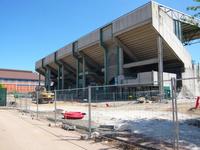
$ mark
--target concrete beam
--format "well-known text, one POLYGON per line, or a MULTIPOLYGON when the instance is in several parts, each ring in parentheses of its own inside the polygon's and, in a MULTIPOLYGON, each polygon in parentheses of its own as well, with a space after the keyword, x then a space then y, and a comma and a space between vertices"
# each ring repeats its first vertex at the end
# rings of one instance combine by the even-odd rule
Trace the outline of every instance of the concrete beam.
POLYGON ((41 68, 42 69, 38 69, 40 68, 36 69, 37 72, 42 75, 45 76, 45 73, 43 69, 41 68))
POLYGON ((80 52, 80 53, 84 58, 85 56, 85 60, 87 67, 92 68, 90 69, 95 70, 95 73, 98 69, 99 70, 103 67, 99 64, 93 59, 83 52, 80 52))
POLYGON ((47 69, 50 69, 51 70, 51 74, 55 76, 57 76, 57 72, 54 68, 49 65, 46 65, 47 69))
MULTIPOLYGON (((87 72, 84 73, 88 76, 91 76, 96 78, 94 79, 101 83, 103 83, 103 78, 99 76, 100 75, 94 72, 85 71, 87 72)), ((79 76, 82 76, 84 74, 81 72, 80 71, 79 76)))
POLYGON ((114 39, 117 45, 119 45, 129 57, 135 61, 137 61, 138 60, 136 56, 133 51, 130 50, 125 44, 120 41, 118 37, 114 37, 114 39))
POLYGON ((152 64, 158 63, 158 58, 155 58, 151 59, 141 61, 135 62, 134 62, 126 64, 123 65, 123 68, 129 68, 141 66, 152 64))
POLYGON ((69 71, 75 75, 76 74, 76 70, 70 65, 62 60, 59 61, 63 64, 61 65, 64 65, 64 68, 69 71))

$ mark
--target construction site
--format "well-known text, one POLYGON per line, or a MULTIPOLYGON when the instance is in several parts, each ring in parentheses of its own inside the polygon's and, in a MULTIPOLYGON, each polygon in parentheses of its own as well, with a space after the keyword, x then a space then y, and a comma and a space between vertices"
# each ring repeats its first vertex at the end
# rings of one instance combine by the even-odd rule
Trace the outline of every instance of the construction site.
POLYGON ((9 93, 7 96, 7 104, 8 108, 16 108, 25 119, 30 118, 29 122, 36 123, 35 119, 44 122, 48 128, 44 127, 46 131, 51 132, 55 135, 62 135, 62 141, 65 132, 76 133, 76 140, 80 143, 87 140, 86 146, 77 148, 78 149, 135 149, 169 150, 171 149, 196 150, 200 149, 200 64, 194 63, 191 55, 186 48, 189 43, 200 39, 200 21, 199 19, 153 1, 151 1, 120 17, 104 25, 71 43, 69 43, 61 48, 39 60, 35 64, 35 69, 38 73, 38 85, 33 93, 9 93), (48 129, 54 127, 63 128, 58 132, 48 129), (95 143, 91 146, 90 140, 95 143))
MULTIPOLYGON (((75 88, 83 88, 92 85, 129 84, 138 84, 143 88, 148 88, 152 86, 159 89, 160 95, 162 95, 165 87, 162 80, 168 80, 172 77, 181 78, 186 78, 195 76, 199 76, 199 66, 192 65, 192 57, 183 45, 200 37, 199 30, 199 20, 189 16, 180 12, 154 2, 150 2, 115 20, 84 36, 36 62, 36 71, 45 76, 45 84, 48 90, 75 88), (152 83, 147 85, 146 83, 152 83)), ((180 88, 184 87, 193 94, 195 94, 193 88, 183 81, 176 85, 180 88)))

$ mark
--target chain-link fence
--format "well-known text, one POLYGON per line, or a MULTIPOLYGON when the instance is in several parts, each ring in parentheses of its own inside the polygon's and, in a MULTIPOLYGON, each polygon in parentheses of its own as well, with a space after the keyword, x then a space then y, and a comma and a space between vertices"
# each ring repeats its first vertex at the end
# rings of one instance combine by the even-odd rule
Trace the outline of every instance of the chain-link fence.
POLYGON ((117 141, 114 145, 120 142, 120 146, 126 145, 125 149, 129 149, 126 147, 134 147, 145 149, 200 149, 200 132, 199 128, 200 112, 200 99, 197 101, 200 94, 200 80, 196 78, 184 79, 174 79, 164 82, 164 95, 159 95, 159 88, 157 83, 149 83, 144 85, 134 84, 100 86, 92 86, 85 88, 58 90, 52 91, 45 95, 41 92, 36 92, 31 96, 27 94, 8 95, 9 105, 15 106, 18 109, 31 114, 31 116, 40 119, 45 119, 56 125, 61 127, 66 130, 77 130, 83 133, 87 133, 88 137, 95 138, 95 140, 102 140, 106 139, 108 141, 112 140, 117 141))
POLYGON ((99 134, 101 138, 114 139, 125 142, 125 143, 143 148, 150 149, 155 149, 172 148, 172 129, 172 115, 171 110, 168 109, 171 107, 171 92, 170 81, 165 81, 167 86, 165 88, 164 93, 162 96, 163 98, 160 102, 160 97, 159 90, 158 86, 153 84, 139 85, 130 84, 124 85, 103 86, 91 87, 92 94, 91 115, 92 120, 96 125, 95 132, 99 134))
POLYGON ((18 93, 14 92, 16 93, 8 93, 7 96, 7 106, 10 107, 15 108, 22 111, 27 112, 29 112, 31 109, 32 98, 30 93, 18 93))
POLYGON ((178 79, 173 81, 173 101, 172 106, 174 114, 173 116, 174 120, 174 129, 173 133, 174 141, 174 147, 177 149, 200 149, 200 96, 200 79, 198 78, 188 78, 186 79, 178 79), (176 86, 179 84, 182 83, 183 85, 181 89, 180 89, 176 86))

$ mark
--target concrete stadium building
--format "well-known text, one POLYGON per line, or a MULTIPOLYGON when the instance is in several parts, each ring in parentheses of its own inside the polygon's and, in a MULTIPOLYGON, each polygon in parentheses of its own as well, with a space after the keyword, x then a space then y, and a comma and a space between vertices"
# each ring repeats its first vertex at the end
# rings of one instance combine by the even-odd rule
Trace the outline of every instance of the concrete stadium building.
MULTIPOLYGON (((144 83, 143 87, 148 86, 145 82, 157 87, 162 95, 165 84, 162 82, 172 77, 183 78, 194 76, 190 73, 195 71, 192 62, 192 58, 184 45, 193 40, 200 39, 200 20, 173 9, 152 1, 134 10, 99 28, 92 32, 61 48, 47 56, 37 61, 35 67, 37 72, 45 76, 45 85, 49 90, 53 82, 53 89, 79 88, 91 85, 126 84, 140 84, 144 83), (154 83, 155 81, 160 81, 155 86, 154 83)), ((192 89, 188 86, 187 81, 178 82, 178 87, 185 87, 192 91, 192 89)), ((199 70, 195 72, 195 76, 199 74, 199 70)))

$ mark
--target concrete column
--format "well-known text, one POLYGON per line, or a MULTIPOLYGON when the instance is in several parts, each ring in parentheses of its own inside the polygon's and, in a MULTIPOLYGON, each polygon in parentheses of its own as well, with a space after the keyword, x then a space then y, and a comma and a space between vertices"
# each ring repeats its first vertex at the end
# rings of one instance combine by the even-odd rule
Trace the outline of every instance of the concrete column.
POLYGON ((104 84, 107 85, 108 83, 108 51, 105 47, 104 52, 104 84))
POLYGON ((41 84, 41 74, 39 72, 39 87, 41 84))
POLYGON ((119 75, 123 75, 124 73, 123 67, 124 63, 124 57, 123 50, 120 46, 119 49, 119 75))
POLYGON ((60 84, 61 86, 60 82, 60 78, 61 66, 59 64, 58 68, 58 72, 57 81, 57 90, 60 90, 60 84))
POLYGON ((82 80, 82 87, 84 88, 86 85, 86 81, 85 68, 85 57, 83 55, 82 60, 82 73, 83 71, 82 80))
POLYGON ((47 88, 48 84, 48 71, 49 70, 45 69, 45 87, 47 90, 48 86, 47 88))
POLYGON ((76 88, 79 88, 79 80, 80 66, 80 62, 79 61, 81 60, 77 59, 76 60, 76 88))
POLYGON ((116 46, 116 60, 115 58, 116 62, 116 72, 115 77, 118 77, 120 73, 119 74, 120 70, 120 65, 119 58, 120 60, 119 56, 120 58, 119 53, 119 46, 116 46))
POLYGON ((47 78, 48 76, 47 81, 47 90, 50 91, 51 81, 51 72, 50 68, 47 68, 47 78))
POLYGON ((159 87, 160 101, 162 101, 164 95, 163 80, 163 50, 162 37, 159 35, 157 39, 158 56, 158 83, 159 87))
POLYGON ((61 88, 64 89, 65 87, 64 88, 64 83, 65 77, 64 79, 65 74, 64 69, 64 64, 62 64, 62 69, 61 70, 62 74, 61 72, 62 76, 62 83, 61 88))
POLYGON ((121 47, 117 46, 116 47, 116 59, 115 57, 116 63, 116 67, 115 65, 116 69, 115 67, 116 72, 115 76, 117 79, 116 83, 117 81, 117 84, 121 84, 120 83, 118 79, 119 75, 123 75, 123 63, 124 65, 123 56, 123 49, 121 47))

